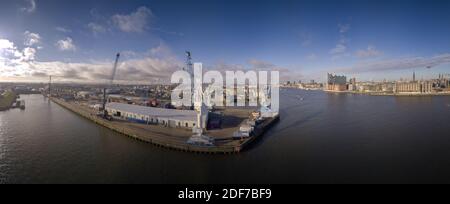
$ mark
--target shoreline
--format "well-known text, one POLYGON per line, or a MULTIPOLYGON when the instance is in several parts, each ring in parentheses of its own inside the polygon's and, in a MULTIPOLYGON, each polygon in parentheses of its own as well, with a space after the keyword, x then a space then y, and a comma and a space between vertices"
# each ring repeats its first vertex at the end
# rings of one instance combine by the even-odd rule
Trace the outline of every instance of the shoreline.
POLYGON ((285 89, 294 89, 306 91, 321 91, 327 93, 347 94, 367 95, 374 96, 450 96, 450 92, 434 93, 394 93, 374 92, 365 92, 345 91, 336 91, 330 90, 316 89, 312 90, 302 89, 294 87, 282 87, 285 89))
MULTIPOLYGON (((60 99, 51 97, 50 100, 56 104, 78 115, 95 123, 96 124, 126 136, 143 142, 152 144, 156 146, 178 151, 198 153, 213 154, 226 154, 239 153, 243 151, 256 140, 263 136, 266 131, 275 123, 279 121, 279 115, 275 118, 269 119, 263 124, 257 127, 255 131, 255 135, 245 139, 232 141, 233 145, 225 144, 214 146, 198 146, 187 144, 186 142, 188 138, 183 136, 172 135, 159 132, 151 132, 146 129, 140 128, 138 126, 139 124, 115 122, 106 120, 99 117, 83 111, 82 109, 60 99)), ((157 125, 153 128, 157 129, 157 125)), ((188 134, 192 136, 192 133, 188 134)))
POLYGON ((373 92, 362 92, 344 91, 330 91, 324 90, 324 92, 329 93, 355 94, 361 95, 380 96, 450 96, 450 92, 440 93, 391 93, 373 92))
POLYGON ((15 102, 18 95, 14 92, 13 91, 9 91, 8 90, 7 95, 0 97, 0 111, 6 111, 11 109, 13 105, 14 101, 15 102))

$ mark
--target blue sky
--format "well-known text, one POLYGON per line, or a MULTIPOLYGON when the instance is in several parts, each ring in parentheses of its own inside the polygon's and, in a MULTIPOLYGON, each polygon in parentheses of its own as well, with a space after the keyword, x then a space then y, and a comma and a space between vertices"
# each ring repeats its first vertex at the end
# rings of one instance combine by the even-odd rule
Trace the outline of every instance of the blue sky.
POLYGON ((89 81, 106 78, 116 52, 124 53, 118 74, 121 81, 151 81, 168 75, 182 66, 185 50, 192 50, 195 62, 202 62, 210 69, 235 69, 264 68, 281 70, 285 80, 323 80, 327 72, 344 74, 366 80, 396 79, 410 77, 415 70, 419 77, 428 78, 441 73, 450 73, 450 1, 337 1, 333 0, 323 1, 258 1, 254 0, 240 1, 208 1, 204 0, 184 1, 158 1, 78 0, 3 0, 0 9, 0 50, 0 81, 35 81, 46 80, 46 75, 56 75, 66 79, 89 81))

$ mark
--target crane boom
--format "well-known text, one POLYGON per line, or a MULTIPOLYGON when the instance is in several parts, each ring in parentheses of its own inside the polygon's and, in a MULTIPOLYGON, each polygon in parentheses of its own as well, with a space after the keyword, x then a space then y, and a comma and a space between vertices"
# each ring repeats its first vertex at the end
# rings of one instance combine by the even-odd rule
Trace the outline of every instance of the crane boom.
POLYGON ((118 64, 119 59, 120 57, 120 53, 117 53, 114 65, 113 70, 110 81, 110 85, 109 83, 110 87, 113 83, 115 76, 118 64))
MULTIPOLYGON (((110 89, 113 83, 117 68, 120 55, 120 53, 117 53, 112 73, 109 84, 109 87, 110 89)), ((102 106, 103 112, 103 118, 108 118, 108 114, 106 110, 106 101, 107 103, 106 96, 106 92, 107 88, 105 87, 103 90, 103 102, 102 106)))

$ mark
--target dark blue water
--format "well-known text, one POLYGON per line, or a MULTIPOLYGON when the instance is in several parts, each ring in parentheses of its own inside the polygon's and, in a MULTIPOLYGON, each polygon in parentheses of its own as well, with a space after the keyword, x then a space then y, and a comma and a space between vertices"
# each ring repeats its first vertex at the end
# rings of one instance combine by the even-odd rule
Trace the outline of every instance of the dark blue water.
POLYGON ((281 91, 281 121, 246 152, 234 155, 201 155, 167 150, 133 140, 100 127, 68 111, 38 95, 21 96, 26 102, 26 110, 12 110, 0 113, 0 183, 424 183, 437 182, 450 183, 450 97, 394 97, 339 94, 328 94, 321 92, 308 92, 292 89, 281 91), (298 100, 299 96, 304 97, 303 101, 298 100))

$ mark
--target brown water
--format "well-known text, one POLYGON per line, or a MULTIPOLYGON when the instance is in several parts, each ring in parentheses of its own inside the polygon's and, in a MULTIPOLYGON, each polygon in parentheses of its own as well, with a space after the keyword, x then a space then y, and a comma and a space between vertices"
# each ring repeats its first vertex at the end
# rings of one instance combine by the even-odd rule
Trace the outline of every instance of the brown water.
POLYGON ((25 110, 16 109, 0 113, 0 183, 332 183, 427 182, 450 182, 450 97, 404 97, 326 94, 322 92, 308 92, 290 89, 281 91, 281 121, 246 152, 234 155, 205 155, 186 153, 163 149, 133 140, 98 126, 68 111, 38 95, 22 96, 27 106, 25 110), (298 94, 305 100, 298 100, 298 94))

